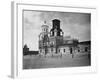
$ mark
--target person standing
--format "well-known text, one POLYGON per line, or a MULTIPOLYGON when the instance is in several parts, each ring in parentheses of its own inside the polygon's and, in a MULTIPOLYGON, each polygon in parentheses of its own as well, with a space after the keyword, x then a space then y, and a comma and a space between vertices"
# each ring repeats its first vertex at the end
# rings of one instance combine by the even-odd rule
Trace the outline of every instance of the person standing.
POLYGON ((70 54, 72 54, 72 59, 74 57, 73 50, 71 46, 70 50, 70 54))

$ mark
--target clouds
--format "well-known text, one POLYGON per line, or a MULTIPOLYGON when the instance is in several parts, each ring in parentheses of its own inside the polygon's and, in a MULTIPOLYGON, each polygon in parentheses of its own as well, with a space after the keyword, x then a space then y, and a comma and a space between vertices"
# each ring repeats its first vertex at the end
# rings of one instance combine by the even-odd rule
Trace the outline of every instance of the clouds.
POLYGON ((59 19, 61 22, 61 29, 62 29, 64 33, 64 37, 65 36, 69 35, 75 38, 77 38, 81 41, 88 40, 90 40, 90 31, 91 29, 90 24, 91 24, 90 22, 91 16, 90 14, 82 13, 77 13, 65 12, 67 13, 63 12, 51 12, 47 11, 49 12, 45 11, 24 11, 24 44, 27 44, 28 45, 30 49, 34 50, 38 50, 38 36, 41 31, 41 25, 43 25, 43 23, 46 19, 47 24, 49 27, 50 29, 52 26, 52 20, 55 19, 59 19), (35 44, 35 48, 34 46, 35 44))
POLYGON ((24 24, 25 28, 29 29, 27 28, 32 29, 32 28, 35 29, 39 29, 42 24, 41 22, 42 22, 40 17, 39 17, 41 13, 42 12, 37 12, 33 11, 35 12, 31 11, 24 11, 24 24))

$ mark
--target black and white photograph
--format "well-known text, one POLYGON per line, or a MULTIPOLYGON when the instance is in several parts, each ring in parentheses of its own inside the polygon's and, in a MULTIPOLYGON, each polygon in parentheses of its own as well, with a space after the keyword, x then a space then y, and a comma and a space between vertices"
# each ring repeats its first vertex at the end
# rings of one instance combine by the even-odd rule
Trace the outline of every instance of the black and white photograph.
POLYGON ((91 66, 91 13, 72 12, 53 11, 49 11, 33 10, 23 10, 22 15, 22 24, 23 30, 22 28, 23 35, 22 39, 23 57, 23 69, 36 69, 51 68, 55 68, 80 67, 91 66))

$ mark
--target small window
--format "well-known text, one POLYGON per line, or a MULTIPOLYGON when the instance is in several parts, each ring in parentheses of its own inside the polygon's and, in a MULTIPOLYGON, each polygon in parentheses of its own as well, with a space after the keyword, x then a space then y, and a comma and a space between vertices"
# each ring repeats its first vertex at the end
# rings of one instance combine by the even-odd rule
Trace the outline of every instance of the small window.
POLYGON ((65 53, 65 48, 64 51, 65 53))
POLYGON ((51 48, 51 52, 53 52, 53 48, 51 48))
POLYGON ((51 43, 54 45, 54 42, 51 43))
POLYGON ((46 32, 48 32, 48 29, 46 29, 46 32))
POLYGON ((51 45, 54 45, 54 42, 51 42, 51 45))
POLYGON ((60 48, 59 51, 60 53, 60 48))

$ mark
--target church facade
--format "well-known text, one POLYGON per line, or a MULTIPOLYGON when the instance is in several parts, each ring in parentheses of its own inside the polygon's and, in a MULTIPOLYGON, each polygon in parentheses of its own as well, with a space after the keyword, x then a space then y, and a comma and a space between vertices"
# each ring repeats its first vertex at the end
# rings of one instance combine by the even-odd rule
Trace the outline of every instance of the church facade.
POLYGON ((77 39, 74 39, 69 36, 64 36, 64 33, 60 26, 60 20, 56 19, 52 20, 52 28, 49 32, 49 26, 45 24, 47 23, 45 21, 44 25, 41 26, 42 30, 42 31, 39 36, 39 54, 42 55, 52 55, 67 54, 72 54, 73 51, 78 51, 78 43, 79 43, 77 39))

